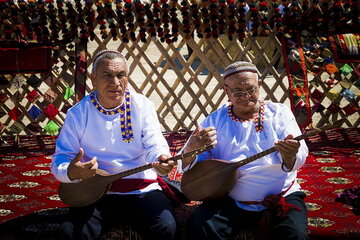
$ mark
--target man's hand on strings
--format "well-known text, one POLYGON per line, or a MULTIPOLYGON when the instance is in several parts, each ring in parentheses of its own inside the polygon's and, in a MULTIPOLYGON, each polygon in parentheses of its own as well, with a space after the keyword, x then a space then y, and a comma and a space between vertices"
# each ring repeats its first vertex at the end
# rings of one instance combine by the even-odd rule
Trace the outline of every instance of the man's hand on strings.
POLYGON ((207 145, 216 145, 217 143, 217 133, 215 128, 213 127, 208 127, 203 129, 198 125, 196 129, 190 137, 190 138, 185 147, 184 152, 185 153, 201 148, 207 145))
POLYGON ((298 151, 300 146, 300 142, 297 140, 293 140, 293 135, 289 134, 285 139, 281 140, 280 140, 276 143, 275 144, 276 149, 278 150, 281 155, 282 158, 287 169, 292 169, 292 168, 295 163, 296 158, 296 154, 298 151))
POLYGON ((68 167, 68 176, 70 180, 86 179, 95 176, 96 170, 98 167, 97 158, 95 157, 90 160, 90 161, 82 163, 81 161, 83 158, 84 154, 84 150, 80 147, 80 151, 70 163, 68 167))
POLYGON ((176 161, 171 160, 167 161, 167 159, 171 158, 171 156, 167 154, 163 154, 158 157, 158 161, 153 163, 152 162, 152 166, 157 173, 158 175, 163 176, 167 175, 177 163, 176 161))
MULTIPOLYGON (((217 144, 217 133, 215 128, 213 127, 209 127, 202 129, 198 124, 197 127, 190 137, 185 146, 182 152, 182 153, 186 153, 191 152, 204 147, 208 145, 213 145, 213 146, 217 144)), ((193 156, 182 159, 182 167, 183 169, 190 164, 195 160, 195 156, 193 156)))

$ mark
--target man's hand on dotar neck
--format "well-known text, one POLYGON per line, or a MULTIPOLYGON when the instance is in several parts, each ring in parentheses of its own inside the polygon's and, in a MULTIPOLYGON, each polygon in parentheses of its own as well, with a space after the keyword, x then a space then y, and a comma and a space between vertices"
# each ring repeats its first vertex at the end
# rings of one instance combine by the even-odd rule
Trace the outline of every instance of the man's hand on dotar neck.
POLYGON ((294 137, 290 134, 285 138, 286 139, 280 140, 275 144, 276 149, 279 151, 283 160, 284 164, 287 169, 292 169, 295 163, 296 159, 296 155, 298 151, 300 146, 300 142, 297 140, 293 140, 294 137))
POLYGON ((163 154, 158 157, 158 161, 153 163, 152 162, 152 166, 157 173, 158 175, 163 176, 167 175, 177 163, 177 162, 172 160, 166 161, 167 159, 171 158, 171 156, 167 154, 163 154))
POLYGON ((81 161, 83 158, 84 154, 84 150, 80 147, 80 151, 70 163, 68 167, 68 175, 69 179, 73 181, 73 180, 86 179, 95 176, 96 170, 98 167, 97 158, 95 157, 90 160, 90 161, 82 163, 81 161))

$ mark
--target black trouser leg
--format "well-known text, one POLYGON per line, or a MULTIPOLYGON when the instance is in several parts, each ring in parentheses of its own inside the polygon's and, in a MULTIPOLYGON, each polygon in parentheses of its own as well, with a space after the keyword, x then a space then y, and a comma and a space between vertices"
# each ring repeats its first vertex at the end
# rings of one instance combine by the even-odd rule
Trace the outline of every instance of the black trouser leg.
POLYGON ((262 212, 251 212, 243 210, 238 207, 233 199, 227 197, 220 200, 205 202, 194 210, 187 222, 187 239, 201 240, 220 239, 230 239, 238 234, 241 229, 253 228, 258 219, 262 216, 262 212))
MULTIPOLYGON (((236 236, 241 229, 254 229, 254 227, 259 227, 258 224, 265 211, 257 212, 241 210, 231 198, 225 198, 220 200, 205 202, 194 210, 188 220, 187 225, 187 239, 207 240, 210 239, 230 239, 236 236)), ((293 209, 289 211, 288 217, 272 226, 268 234, 267 235, 270 240, 274 239, 278 240, 285 239, 289 240, 294 239, 308 239, 307 232, 307 216, 306 207, 303 199, 306 195, 301 192, 295 192, 286 197, 286 201, 299 207, 302 211, 298 211, 293 209)), ((262 229, 258 229, 258 231, 262 231, 262 229)))
POLYGON ((154 191, 139 195, 108 195, 93 205, 86 207, 71 209, 70 217, 70 221, 63 223, 62 228, 66 239, 82 240, 83 239, 89 240, 98 238, 108 230, 115 226, 122 224, 132 225, 137 229, 144 239, 174 239, 176 231, 176 222, 172 212, 173 208, 172 204, 163 192, 159 191, 154 191))
POLYGON ((298 211, 294 209, 291 209, 288 214, 288 217, 271 228, 270 233, 270 239, 285 240, 308 240, 307 227, 308 223, 307 218, 307 213, 306 206, 303 199, 306 195, 302 192, 294 192, 285 198, 287 203, 292 204, 298 207, 302 211, 298 211))

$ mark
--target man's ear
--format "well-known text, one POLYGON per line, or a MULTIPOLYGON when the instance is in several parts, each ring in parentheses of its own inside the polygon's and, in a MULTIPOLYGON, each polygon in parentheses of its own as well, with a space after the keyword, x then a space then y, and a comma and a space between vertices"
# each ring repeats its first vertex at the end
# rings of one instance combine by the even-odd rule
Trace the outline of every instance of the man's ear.
POLYGON ((96 87, 95 74, 91 73, 90 75, 90 79, 92 83, 94 90, 96 87))
POLYGON ((223 89, 225 93, 228 98, 228 100, 226 101, 231 102, 230 98, 230 94, 229 96, 228 91, 226 87, 227 86, 224 82, 222 85, 222 89, 223 89))
POLYGON ((222 81, 221 89, 222 88, 225 92, 226 94, 226 86, 227 86, 224 78, 222 81))
POLYGON ((259 78, 258 81, 258 86, 261 87, 262 85, 262 79, 259 78))

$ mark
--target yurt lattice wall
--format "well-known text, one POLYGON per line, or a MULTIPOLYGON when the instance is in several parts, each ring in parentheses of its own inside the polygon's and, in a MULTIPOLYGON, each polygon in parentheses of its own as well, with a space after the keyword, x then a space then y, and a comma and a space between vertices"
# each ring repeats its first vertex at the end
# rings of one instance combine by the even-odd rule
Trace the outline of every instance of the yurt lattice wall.
MULTIPOLYGON (((307 8, 300 0, 301 8, 282 1, 284 9, 278 11, 280 4, 275 1, 248 2, 247 6, 245 1, 204 3, 167 1, 147 3, 135 2, 130 7, 120 1, 78 1, 61 4, 47 2, 41 7, 37 4, 2 3, 1 17, 4 24, 0 28, 1 39, 7 41, 17 39, 16 26, 26 23, 22 13, 35 12, 42 16, 50 16, 41 18, 36 15, 29 15, 31 25, 34 29, 43 23, 42 34, 36 33, 38 42, 48 29, 53 46, 53 67, 50 73, 16 74, 2 74, 0 80, 0 119, 3 133, 12 134, 56 134, 65 119, 67 109, 93 89, 89 79, 93 54, 104 48, 116 49, 123 53, 128 60, 130 75, 130 87, 150 98, 155 104, 163 130, 168 131, 176 131, 183 128, 193 129, 194 125, 227 101, 226 97, 221 88, 221 75, 225 66, 237 60, 250 61, 257 65, 262 80, 261 97, 277 102, 282 102, 290 106, 295 104, 288 99, 292 94, 288 79, 292 74, 286 71, 286 66, 289 62, 284 54, 284 39, 289 40, 294 34, 289 29, 310 29, 312 23, 294 25, 294 21, 288 21, 296 13, 301 13, 296 20, 300 22, 313 14, 319 14, 318 10, 325 6, 310 2, 307 8), (217 27, 208 24, 205 14, 206 10, 210 14, 217 27), (34 89, 39 94, 38 98, 26 98, 34 89), (58 28, 63 33, 53 36, 53 30, 58 28), (148 12, 144 13, 140 6, 144 6, 148 12), (151 25, 158 19, 160 23, 151 25), (78 21, 79 25, 73 25, 74 21, 78 21)), ((303 60, 307 65, 306 74, 309 80, 307 92, 311 122, 305 126, 310 127, 341 118, 348 118, 343 127, 359 127, 359 84, 358 63, 354 62, 349 63, 354 71, 345 76, 339 73, 349 84, 341 84, 335 99, 331 94, 333 89, 324 83, 324 69, 314 77, 305 51, 303 60), (340 108, 336 113, 330 106, 333 99, 340 108), (355 94, 350 100, 343 92, 347 89, 355 94), (315 88, 324 94, 313 100, 315 88), (346 100, 351 102, 353 109, 348 111, 346 100), (319 103, 325 108, 321 111, 317 108, 319 103)), ((343 11, 351 21, 354 6, 349 7, 342 3, 343 11)), ((23 41, 30 41, 29 35, 21 35, 23 41)), ((320 27, 329 23, 325 21, 316 25, 320 27)), ((356 24, 351 24, 350 29, 356 30, 356 24)))

